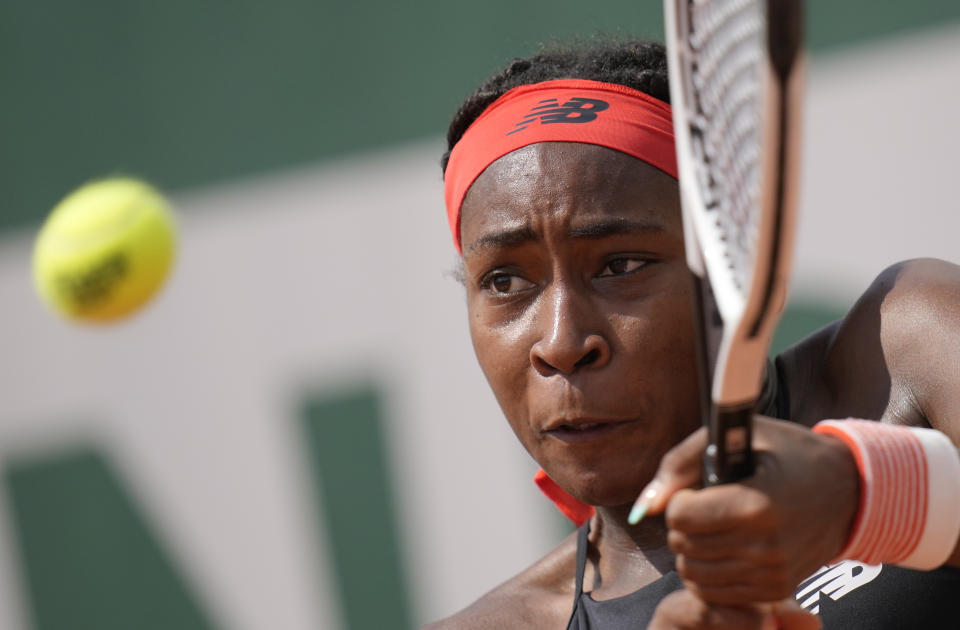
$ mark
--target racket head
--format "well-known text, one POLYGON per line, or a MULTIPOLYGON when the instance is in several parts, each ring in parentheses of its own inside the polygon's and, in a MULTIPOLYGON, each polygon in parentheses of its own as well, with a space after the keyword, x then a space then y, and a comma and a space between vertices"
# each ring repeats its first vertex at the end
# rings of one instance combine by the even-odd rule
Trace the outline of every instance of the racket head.
POLYGON ((705 484, 737 480, 752 473, 751 427, 755 404, 760 392, 769 344, 785 299, 795 220, 803 63, 801 46, 802 4, 799 0, 665 0, 667 48, 687 260, 694 280, 703 389, 704 422, 709 428, 709 444, 705 458, 705 484))

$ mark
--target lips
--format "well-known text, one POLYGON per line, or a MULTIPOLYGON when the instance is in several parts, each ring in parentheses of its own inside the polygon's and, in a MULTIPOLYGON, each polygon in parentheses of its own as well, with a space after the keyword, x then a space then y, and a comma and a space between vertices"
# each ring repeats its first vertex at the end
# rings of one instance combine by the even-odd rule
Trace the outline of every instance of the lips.
POLYGON ((584 418, 566 419, 552 422, 543 430, 546 434, 568 443, 580 443, 603 438, 623 427, 632 423, 634 421, 616 419, 604 420, 584 418))

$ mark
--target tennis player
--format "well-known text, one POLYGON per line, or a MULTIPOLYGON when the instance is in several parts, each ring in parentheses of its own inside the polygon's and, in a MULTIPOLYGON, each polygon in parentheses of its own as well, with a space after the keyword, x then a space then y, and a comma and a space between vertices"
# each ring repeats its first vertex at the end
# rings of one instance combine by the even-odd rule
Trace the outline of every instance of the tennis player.
POLYGON ((471 335, 478 360, 514 433, 542 469, 539 485, 581 528, 550 554, 435 628, 739 628, 803 628, 817 627, 818 619, 795 608, 752 605, 797 597, 798 605, 821 618, 826 629, 957 628, 956 598, 960 585, 956 545, 960 524, 960 462, 954 445, 960 434, 960 267, 927 259, 899 264, 883 272, 843 319, 811 335, 769 363, 755 433, 757 474, 742 483, 696 491, 705 439, 700 426, 690 280, 685 264, 664 48, 656 43, 613 43, 548 52, 514 62, 479 88, 458 110, 448 131, 449 152, 443 158, 448 218, 454 244, 461 253, 471 335), (881 422, 821 422, 852 417, 881 422))

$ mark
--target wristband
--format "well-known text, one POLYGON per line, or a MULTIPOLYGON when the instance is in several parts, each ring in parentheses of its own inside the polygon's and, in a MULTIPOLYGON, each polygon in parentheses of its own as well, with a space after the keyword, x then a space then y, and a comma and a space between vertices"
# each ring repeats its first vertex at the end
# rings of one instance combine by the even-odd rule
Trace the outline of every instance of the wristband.
POLYGON ((937 430, 889 425, 880 422, 850 419, 842 421, 824 420, 813 427, 814 432, 833 436, 844 442, 855 458, 860 476, 860 499, 858 512, 848 541, 837 560, 852 559, 869 564, 889 563, 915 569, 932 569, 943 565, 955 547, 960 529, 960 458, 955 447, 947 436, 937 430))

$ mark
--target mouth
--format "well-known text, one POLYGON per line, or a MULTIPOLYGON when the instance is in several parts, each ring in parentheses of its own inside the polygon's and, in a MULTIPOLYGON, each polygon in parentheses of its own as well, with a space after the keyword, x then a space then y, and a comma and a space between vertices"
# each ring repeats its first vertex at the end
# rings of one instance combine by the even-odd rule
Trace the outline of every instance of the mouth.
POLYGON ((543 432, 548 435, 567 443, 581 443, 603 438, 610 434, 627 425, 632 424, 631 420, 565 419, 561 421, 551 423, 543 432))

